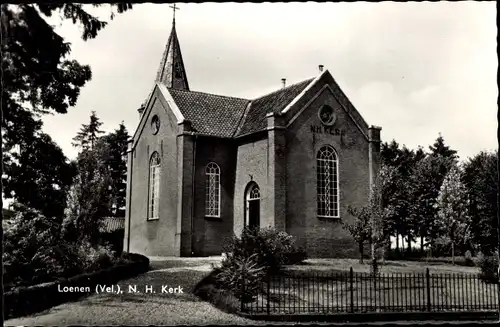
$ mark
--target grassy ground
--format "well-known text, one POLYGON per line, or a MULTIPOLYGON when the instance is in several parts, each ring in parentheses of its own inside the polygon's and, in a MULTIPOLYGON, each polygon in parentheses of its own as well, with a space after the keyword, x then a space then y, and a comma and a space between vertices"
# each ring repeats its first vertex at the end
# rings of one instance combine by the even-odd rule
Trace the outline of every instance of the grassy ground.
MULTIPOLYGON (((179 259, 151 261, 151 265, 155 270, 139 276, 119 283, 124 293, 120 294, 94 294, 76 301, 64 304, 31 316, 7 320, 4 325, 10 326, 31 325, 165 325, 267 325, 270 322, 249 320, 232 314, 224 313, 210 304, 199 299, 190 292, 199 281, 208 274, 211 268, 209 264, 218 260, 211 258, 200 258, 198 259, 179 259), (184 294, 161 294, 161 285, 172 287, 182 287, 184 294), (138 291, 143 291, 143 293, 126 293, 129 285, 136 286, 138 291), (158 293, 144 293, 146 287, 151 285, 158 293)), ((357 260, 308 260, 309 268, 325 269, 340 268, 347 270, 357 260)), ((409 263, 407 270, 411 270, 413 263, 409 263)), ((301 269, 307 266, 297 266, 301 269)), ((285 324, 296 325, 291 322, 285 324)), ((418 322, 405 322, 413 324, 418 322)))
MULTIPOLYGON (((431 305, 434 311, 455 310, 473 310, 486 309, 495 310, 498 306, 497 285, 486 284, 477 279, 477 268, 437 263, 426 264, 421 262, 407 261, 388 261, 381 268, 381 277, 376 281, 369 278, 370 265, 366 264, 359 264, 358 260, 348 259, 309 259, 304 264, 287 267, 285 271, 286 277, 271 280, 269 288, 269 310, 281 313, 302 312, 349 312, 351 308, 351 286, 348 272, 352 266, 355 273, 352 286, 353 309, 358 312, 373 311, 416 311, 425 310, 427 305, 427 285, 425 273, 428 267, 430 274, 430 293, 431 305), (307 277, 312 275, 316 276, 315 280, 307 277)), ((264 288, 266 295, 258 297, 255 303, 247 307, 253 311, 267 311, 267 283, 264 288)))
MULTIPOLYGON (((462 273, 475 274, 479 272, 478 267, 468 267, 460 265, 453 265, 442 262, 401 261, 386 261, 381 267, 381 272, 384 273, 414 273, 412 272, 424 273, 428 267, 430 273, 462 273)), ((296 271, 348 271, 352 267, 355 272, 370 272, 370 266, 367 259, 364 264, 360 264, 358 259, 307 259, 304 264, 292 266, 287 268, 296 271)))
POLYGON ((229 325, 242 325, 255 324, 255 321, 244 319, 238 316, 221 312, 210 304, 202 301, 190 293, 195 284, 205 276, 208 272, 189 269, 174 270, 152 271, 132 279, 118 283, 124 292, 123 294, 95 294, 84 298, 77 302, 67 303, 53 308, 44 312, 27 317, 12 319, 5 322, 6 325, 141 325, 202 325, 206 324, 229 325), (168 285, 168 287, 182 287, 184 294, 161 294, 161 285, 168 285), (134 286, 143 293, 127 293, 128 285, 134 286), (146 286, 151 286, 157 293, 144 293, 146 286))

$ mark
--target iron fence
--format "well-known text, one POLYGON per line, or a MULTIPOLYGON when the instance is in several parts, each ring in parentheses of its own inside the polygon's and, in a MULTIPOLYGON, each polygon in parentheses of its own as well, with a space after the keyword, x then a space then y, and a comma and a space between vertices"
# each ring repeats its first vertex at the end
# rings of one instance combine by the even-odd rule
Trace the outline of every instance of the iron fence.
POLYGON ((258 293, 241 301, 241 310, 246 313, 269 314, 346 313, 391 312, 438 312, 461 311, 487 311, 498 310, 500 285, 486 283, 473 274, 437 273, 430 274, 428 269, 423 273, 397 273, 373 275, 368 273, 354 273, 351 267, 350 271, 329 273, 308 272, 304 274, 294 273, 286 273, 278 275, 271 275, 260 285, 258 293))

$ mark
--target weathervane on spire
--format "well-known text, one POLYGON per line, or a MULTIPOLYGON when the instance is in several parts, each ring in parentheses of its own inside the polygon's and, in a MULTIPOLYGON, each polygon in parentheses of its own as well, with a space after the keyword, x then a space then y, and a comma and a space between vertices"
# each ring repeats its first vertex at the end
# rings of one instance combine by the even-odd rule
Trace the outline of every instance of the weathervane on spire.
POLYGON ((173 21, 175 24, 175 12, 176 10, 180 10, 181 9, 177 7, 175 3, 173 5, 169 6, 169 7, 173 9, 173 21))

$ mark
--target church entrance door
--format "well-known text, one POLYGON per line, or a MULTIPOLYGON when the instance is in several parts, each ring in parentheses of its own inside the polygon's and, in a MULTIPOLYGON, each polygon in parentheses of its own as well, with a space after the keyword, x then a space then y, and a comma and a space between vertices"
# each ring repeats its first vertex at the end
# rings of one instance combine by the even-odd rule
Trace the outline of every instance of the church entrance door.
POLYGON ((247 187, 246 198, 246 203, 245 226, 252 228, 256 227, 260 227, 260 189, 257 184, 253 182, 247 187))

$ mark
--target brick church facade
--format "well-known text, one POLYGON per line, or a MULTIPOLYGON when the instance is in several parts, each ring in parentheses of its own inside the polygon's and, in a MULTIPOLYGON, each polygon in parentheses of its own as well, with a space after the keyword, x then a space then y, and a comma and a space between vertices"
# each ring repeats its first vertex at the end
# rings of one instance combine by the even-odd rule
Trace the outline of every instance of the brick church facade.
POLYGON ((175 28, 175 19, 152 91, 140 109, 140 122, 129 144, 124 249, 128 251, 154 256, 197 256, 220 255, 225 238, 234 234, 239 235, 245 226, 275 227, 296 237, 298 244, 304 247, 310 257, 344 257, 357 255, 357 246, 350 236, 341 226, 341 221, 349 221, 353 218, 347 212, 348 205, 361 206, 367 204, 371 185, 379 168, 380 128, 368 125, 341 90, 328 70, 321 70, 316 77, 285 87, 256 99, 245 99, 204 93, 190 90, 175 28))

